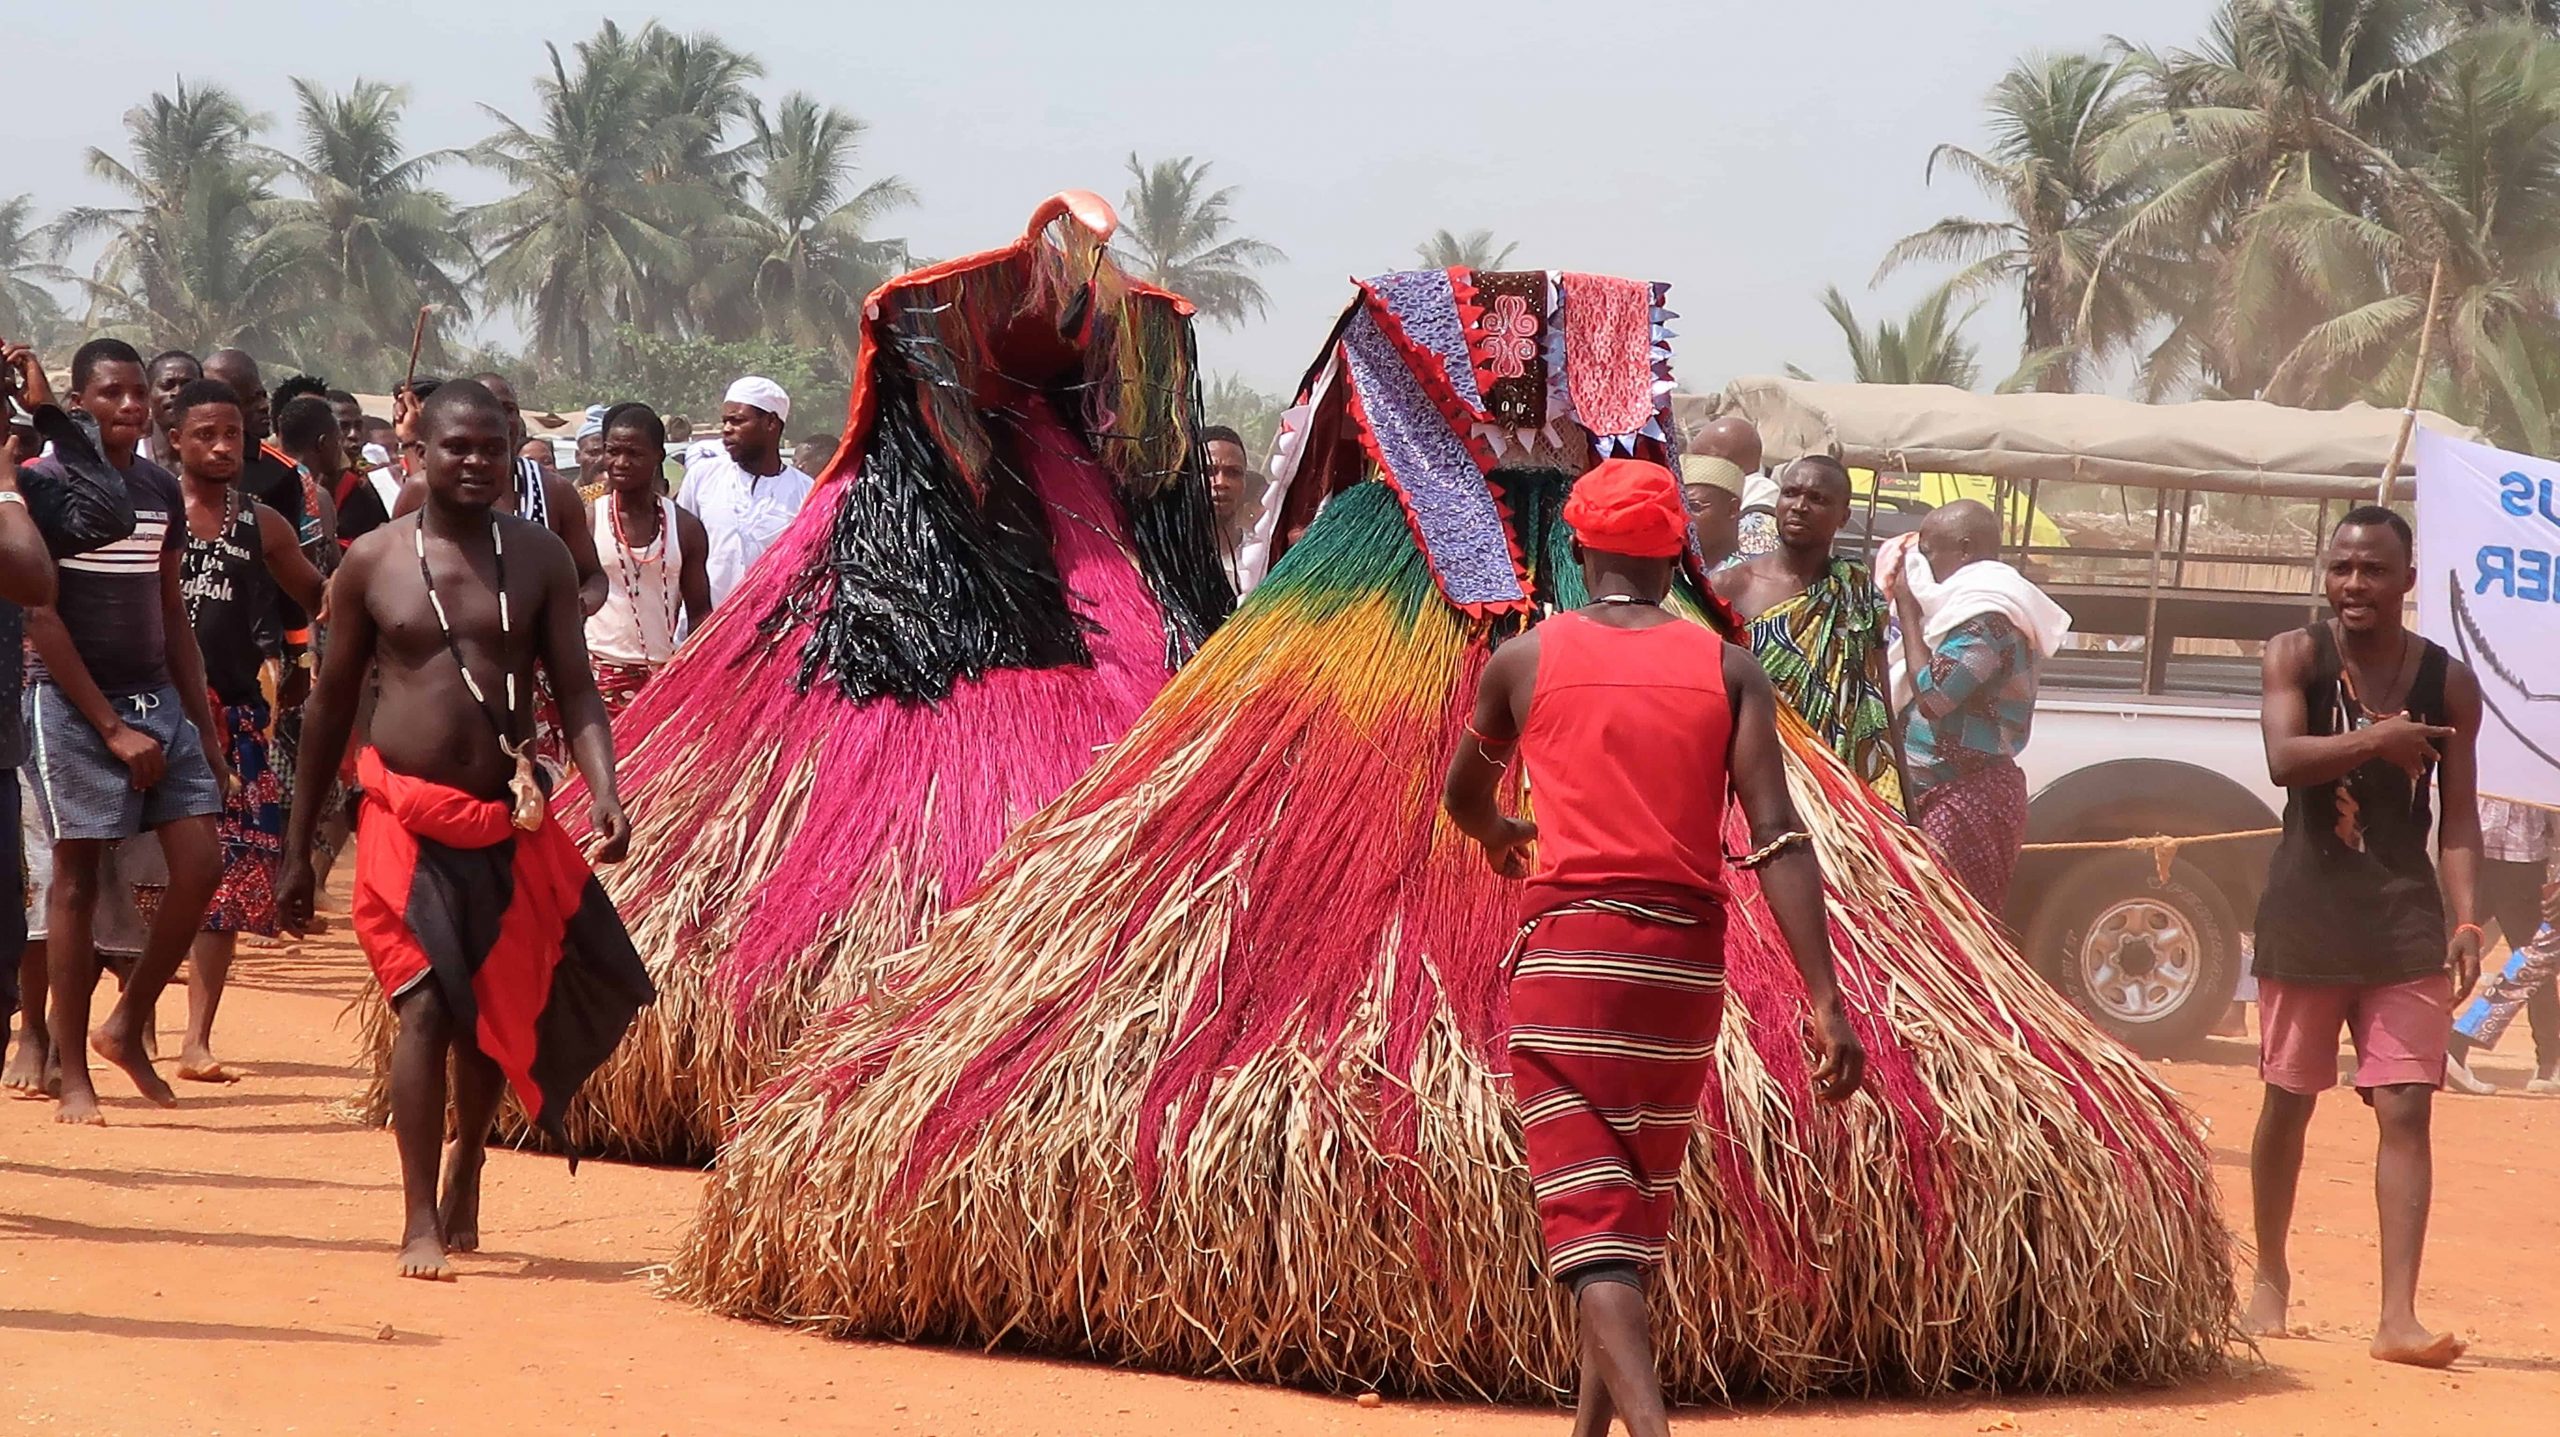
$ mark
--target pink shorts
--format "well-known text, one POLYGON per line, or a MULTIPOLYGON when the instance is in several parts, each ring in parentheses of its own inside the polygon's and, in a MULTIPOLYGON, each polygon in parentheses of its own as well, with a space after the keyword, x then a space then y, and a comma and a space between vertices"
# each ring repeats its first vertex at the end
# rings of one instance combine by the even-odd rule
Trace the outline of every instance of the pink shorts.
POLYGON ((2387 984, 2365 985, 2310 984, 2261 979, 2258 986, 2262 1078, 2266 1084, 2300 1095, 2313 1095, 2337 1085, 2338 1032, 2345 1027, 2358 1054, 2353 1085, 2361 1091, 2402 1084, 2443 1085, 2451 1020, 2451 976, 2436 974, 2387 984))

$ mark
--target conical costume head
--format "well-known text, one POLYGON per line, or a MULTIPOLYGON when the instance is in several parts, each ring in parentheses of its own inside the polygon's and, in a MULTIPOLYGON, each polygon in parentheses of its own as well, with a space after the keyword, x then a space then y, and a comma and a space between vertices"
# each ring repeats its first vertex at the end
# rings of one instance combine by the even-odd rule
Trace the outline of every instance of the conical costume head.
MULTIPOLYGON (((1276 535, 1305 534, 1097 770, 1006 842, 973 898, 934 925, 892 1000, 832 1015, 742 1117, 673 1274, 679 1291, 720 1310, 865 1335, 1017 1345, 1174 1369, 1316 1385, 1527 1398, 1567 1390, 1575 1368, 1568 1307, 1547 1280, 1506 1067, 1506 973, 1520 897, 1439 814, 1438 788, 1493 645, 1540 612, 1585 601, 1558 513, 1571 476, 1607 452, 1663 457, 1669 321, 1658 286, 1577 274, 1432 271, 1365 283, 1308 375, 1274 463, 1276 535)), ((1790 783, 1824 865, 1841 988, 1870 1058, 1869 1090, 1839 1109, 1811 1096, 1804 991, 1753 878, 1734 875, 1727 937, 1728 1006, 1654 1300, 1661 1371, 1677 1398, 1991 1384, 2060 1388, 2179 1377, 2218 1362, 2229 1327, 2230 1267, 2204 1149, 2172 1095, 2035 976, 1904 826, 1798 726, 1788 735, 1790 783)))
MULTIPOLYGON (((1114 216, 1097 196, 1073 191, 1045 203, 1016 243, 891 280, 866 300, 847 432, 803 510, 732 595, 615 723, 621 797, 635 827, 628 861, 602 874, 656 978, 661 996, 570 1115, 579 1146, 657 1160, 706 1160, 736 1099, 769 1077, 806 1017, 866 992, 881 962, 912 944, 943 905, 963 895, 1006 831, 1066 789, 1128 726, 1232 604, 1196 453, 1197 391, 1189 304, 1124 276, 1105 253, 1114 216)), ((557 800, 564 822, 583 823, 586 807, 574 786, 557 800)))

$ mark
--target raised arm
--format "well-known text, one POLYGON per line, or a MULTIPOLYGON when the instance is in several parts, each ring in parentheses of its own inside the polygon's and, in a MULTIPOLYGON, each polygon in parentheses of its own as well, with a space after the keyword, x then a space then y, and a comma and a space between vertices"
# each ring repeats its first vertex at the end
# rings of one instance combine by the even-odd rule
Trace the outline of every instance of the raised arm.
POLYGON ((330 636, 311 697, 305 708, 292 805, 288 816, 279 881, 279 913, 288 932, 307 932, 313 910, 315 882, 311 861, 313 838, 364 699, 379 634, 367 601, 371 577, 390 540, 388 528, 375 531, 353 545, 329 587, 330 636))
POLYGON ((1745 649, 1727 644, 1722 657, 1725 681, 1734 698, 1735 721, 1729 769, 1735 801, 1742 807, 1755 849, 1788 840, 1758 870, 1761 890, 1791 954, 1813 1010, 1821 1051, 1813 1076, 1817 1094, 1827 1102, 1844 1101, 1863 1083, 1864 1050, 1842 1007, 1828 935, 1822 873, 1787 786, 1783 752, 1776 725, 1776 697, 1763 669, 1745 649))
POLYGON ((280 514, 264 504, 253 501, 260 530, 263 561, 268 572, 285 595, 304 611, 316 615, 321 611, 326 583, 301 548, 296 528, 280 514))
POLYGON ((1867 655, 1867 680, 1885 707, 1885 730, 1902 797, 1901 807, 1905 815, 1909 813, 1916 798, 1916 790, 1911 779, 1905 744, 1905 724, 1897 720, 1893 710, 1893 694, 1881 614, 1879 610, 1878 631, 1867 655))
POLYGON ((43 535, 19 485, 19 432, 13 428, 0 431, 0 599, 26 607, 51 606, 56 596, 56 567, 43 535))
POLYGON ((593 827, 599 841, 593 855, 599 862, 620 862, 629 844, 629 824, 618 798, 610 720, 596 686, 584 639, 584 619, 578 570, 565 548, 546 546, 541 631, 541 658, 574 759, 593 801, 593 827))
POLYGON ((2271 783, 2284 788, 2308 787, 2335 781, 2367 763, 2381 758, 2416 774, 2438 757, 2437 743, 2454 735, 2454 729, 2417 723, 2400 714, 2382 718, 2364 728, 2327 736, 2311 735, 2304 689, 2312 673, 2313 646, 2308 634, 2298 631, 2269 640, 2262 661, 2262 729, 2271 783))
MULTIPOLYGON (((46 546, 54 560, 86 553, 131 536, 138 522, 125 481, 94 449, 88 437, 56 404, 40 359, 27 346, 0 343, 0 364, 16 376, 19 402, 31 417, 39 435, 53 443, 60 481, 39 484, 23 495, 46 546)), ((21 462, 32 457, 21 452, 21 462)))
POLYGON ((1489 863, 1506 877, 1527 877, 1530 847, 1538 832, 1532 822, 1500 813, 1496 791, 1524 729, 1537 667, 1538 639, 1534 631, 1511 640, 1495 653, 1481 676, 1467 734, 1458 741, 1444 783, 1443 806, 1456 827, 1483 846, 1489 863))

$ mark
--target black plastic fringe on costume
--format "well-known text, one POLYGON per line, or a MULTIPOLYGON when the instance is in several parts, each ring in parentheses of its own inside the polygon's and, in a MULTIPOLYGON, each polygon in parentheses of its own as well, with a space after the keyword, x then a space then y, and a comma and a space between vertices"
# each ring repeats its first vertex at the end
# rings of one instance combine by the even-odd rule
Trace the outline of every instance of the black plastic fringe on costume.
POLYGON ((846 486, 824 551, 763 624, 769 636, 808 624, 797 681, 804 693, 825 676, 849 700, 886 696, 933 703, 947 696, 956 682, 1000 668, 1046 668, 1091 664, 1092 656, 1063 592, 1042 507, 1010 454, 1011 433, 997 431, 983 509, 926 425, 915 371, 903 344, 877 354, 878 410, 857 481, 846 486))
POLYGON ((1129 520, 1141 571, 1163 611, 1167 633, 1169 668, 1179 668, 1231 614, 1237 598, 1218 559, 1219 542, 1205 477, 1195 462, 1179 481, 1148 498, 1129 502, 1129 520))
MULTIPOLYGON (((1179 363, 1177 368, 1160 365, 1147 377, 1150 387, 1182 410, 1185 432, 1196 438, 1182 453, 1180 467, 1169 483, 1120 485, 1141 573, 1165 617, 1167 669, 1179 669, 1232 612, 1238 599, 1219 557, 1220 541, 1202 453, 1196 437, 1204 425, 1193 332, 1187 322, 1175 319, 1161 341, 1147 352, 1179 363)), ((1086 407, 1075 404, 1062 412, 1083 413, 1086 407)))

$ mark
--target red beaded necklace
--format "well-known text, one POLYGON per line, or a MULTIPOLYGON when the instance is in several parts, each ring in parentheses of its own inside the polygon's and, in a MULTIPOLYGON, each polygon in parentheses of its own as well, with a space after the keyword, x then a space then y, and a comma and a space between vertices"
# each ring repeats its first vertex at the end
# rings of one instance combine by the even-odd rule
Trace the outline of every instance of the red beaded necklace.
MULTIPOLYGON (((666 501, 658 500, 658 532, 650 544, 636 551, 625 536, 623 510, 617 496, 609 492, 604 498, 616 543, 623 586, 635 607, 634 620, 638 620, 637 606, 640 602, 640 573, 645 566, 657 563, 670 551, 673 516, 666 501)), ((670 648, 676 643, 680 597, 678 576, 673 565, 663 565, 659 571, 659 589, 665 615, 665 631, 670 648)), ((646 633, 639 635, 645 652, 646 633)))

